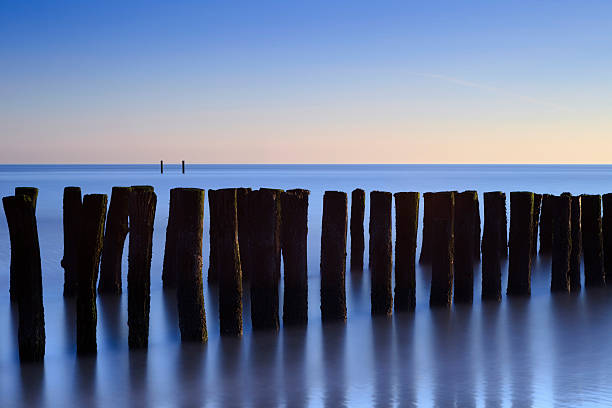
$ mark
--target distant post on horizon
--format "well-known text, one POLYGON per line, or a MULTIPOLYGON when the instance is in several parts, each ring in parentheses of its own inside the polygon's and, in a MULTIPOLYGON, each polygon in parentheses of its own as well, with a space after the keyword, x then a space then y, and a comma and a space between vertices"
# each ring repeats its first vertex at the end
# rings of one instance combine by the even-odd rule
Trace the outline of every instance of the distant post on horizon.
POLYGON ((160 160, 160 169, 162 175, 164 171, 163 164, 163 160, 160 160))
POLYGON ((182 174, 185 174, 185 162, 186 161, 182 160, 182 174))

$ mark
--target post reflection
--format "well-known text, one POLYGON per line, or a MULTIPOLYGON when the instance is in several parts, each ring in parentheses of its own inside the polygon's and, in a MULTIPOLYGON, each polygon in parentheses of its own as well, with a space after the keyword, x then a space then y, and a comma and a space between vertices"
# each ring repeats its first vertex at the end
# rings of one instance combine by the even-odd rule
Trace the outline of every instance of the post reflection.
POLYGON ((273 407, 279 405, 278 392, 280 385, 280 377, 278 349, 280 333, 272 330, 254 332, 251 337, 249 347, 249 354, 246 373, 248 380, 250 384, 248 397, 253 407, 273 407))
MULTIPOLYGON (((75 298, 64 298, 64 327, 65 349, 68 354, 72 354, 76 353, 76 303, 75 298)), ((14 332, 17 333, 17 327, 14 332)))
POLYGON ((15 399, 15 402, 19 402, 21 407, 32 407, 41 406, 45 396, 45 375, 44 364, 40 363, 29 363, 27 364, 21 364, 19 368, 20 389, 21 395, 15 399))
POLYGON ((347 406, 346 395, 346 373, 345 366, 346 334, 346 325, 341 323, 331 322, 322 324, 322 347, 324 391, 324 406, 329 408, 347 406))
POLYGON ((483 373, 484 401, 486 408, 500 408, 502 405, 502 392, 503 378, 501 370, 504 364, 502 349, 500 346, 501 335, 500 334, 500 323, 499 318, 501 305, 495 301, 482 303, 480 314, 481 323, 480 334, 481 338, 480 357, 481 365, 483 373))
POLYGON ((393 349, 393 360, 395 363, 395 370, 396 376, 395 380, 397 387, 397 398, 400 407, 417 407, 417 395, 415 387, 416 380, 415 369, 416 362, 414 357, 415 315, 411 312, 396 314, 394 321, 395 340, 393 349))
POLYGON ((308 406, 308 390, 306 370, 307 354, 306 350, 307 334, 307 329, 304 325, 303 327, 285 328, 282 338, 282 378, 285 403, 287 407, 297 408, 308 406))
POLYGON ((511 406, 524 408, 533 406, 532 350, 531 339, 531 331, 529 313, 530 297, 508 297, 506 311, 507 315, 506 334, 509 345, 510 392, 511 406))
POLYGON ((373 358, 375 375, 374 376, 374 407, 387 407, 392 405, 393 401, 393 391, 391 379, 392 377, 392 365, 394 360, 393 351, 392 320, 383 316, 373 318, 371 331, 373 339, 373 358))
POLYGON ((180 345, 176 366, 176 379, 177 383, 176 390, 181 390, 176 392, 177 400, 176 402, 178 406, 192 406, 196 407, 205 406, 207 392, 205 379, 206 375, 205 364, 207 352, 207 345, 195 343, 186 343, 180 345))
POLYGON ((244 353, 242 339, 229 337, 221 337, 218 345, 217 362, 219 373, 218 379, 221 383, 216 385, 216 389, 218 393, 220 406, 239 406, 243 404, 244 392, 236 392, 241 389, 243 385, 243 369, 244 353))
POLYGON ((85 401, 96 401, 96 397, 97 389, 96 385, 97 375, 97 356, 92 356, 90 357, 80 357, 75 360, 75 376, 74 381, 76 393, 82 397, 78 400, 85 401))
POLYGON ((113 295, 107 294, 109 295, 98 295, 98 304, 99 320, 102 331, 98 336, 102 335, 102 343, 100 346, 116 349, 120 348, 123 344, 122 331, 123 323, 121 317, 122 305, 121 300, 121 296, 113 295))
POLYGON ((130 400, 129 404, 136 407, 141 406, 150 406, 148 387, 148 355, 146 350, 131 350, 128 355, 129 363, 129 380, 130 388, 129 396, 130 400))

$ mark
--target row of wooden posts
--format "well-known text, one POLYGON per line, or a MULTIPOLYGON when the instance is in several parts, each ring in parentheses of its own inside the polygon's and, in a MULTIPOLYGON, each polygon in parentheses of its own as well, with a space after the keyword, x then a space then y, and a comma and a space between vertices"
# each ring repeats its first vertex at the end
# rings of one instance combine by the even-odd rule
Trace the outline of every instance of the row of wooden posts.
MULTIPOLYGON (((484 192, 484 223, 481 243, 479 202, 477 191, 424 193, 423 239, 419 262, 431 265, 430 306, 450 307, 452 298, 455 303, 473 302, 474 268, 482 253, 482 300, 501 300, 501 268, 503 259, 508 258, 507 295, 529 295, 531 290, 531 263, 536 254, 538 223, 540 231, 540 254, 552 255, 551 291, 580 291, 580 254, 584 254, 585 286, 605 286, 606 271, 612 275, 612 255, 603 248, 612 248, 612 194, 603 195, 603 227, 601 195, 542 195, 529 192, 510 192, 510 233, 507 241, 506 195, 502 192, 484 192)), ((279 282, 281 278, 281 252, 284 269, 283 325, 306 324, 308 319, 307 238, 309 190, 292 190, 232 188, 208 191, 210 222, 209 284, 218 285, 220 330, 223 335, 240 336, 243 329, 242 302, 243 280, 249 280, 252 329, 279 329, 279 282)), ((122 293, 121 268, 124 243, 129 230, 128 259, 128 304, 129 348, 146 348, 148 344, 152 239, 157 198, 152 186, 113 187, 108 214, 106 194, 81 195, 80 187, 65 187, 63 203, 64 249, 64 296, 77 298, 77 354, 96 353, 96 291, 116 295, 122 293)), ((376 191, 370 192, 369 249, 372 315, 385 315, 414 309, 416 296, 415 267, 420 194, 416 192, 394 193, 376 191), (392 290, 392 201, 395 196, 395 286, 392 290)), ((175 188, 171 190, 162 274, 163 288, 176 288, 180 329, 182 341, 207 342, 207 334, 202 275, 202 245, 205 190, 196 188, 175 188)), ((11 240, 10 299, 19 305, 19 353, 22 361, 40 360, 44 357, 45 339, 41 265, 35 212, 38 189, 18 186, 14 196, 2 198, 11 240)), ((345 281, 348 217, 348 198, 345 192, 326 191, 323 200, 320 270, 320 307, 323 321, 347 320, 345 281)), ((350 225, 351 247, 350 270, 363 271, 365 192, 358 188, 352 192, 350 225)))

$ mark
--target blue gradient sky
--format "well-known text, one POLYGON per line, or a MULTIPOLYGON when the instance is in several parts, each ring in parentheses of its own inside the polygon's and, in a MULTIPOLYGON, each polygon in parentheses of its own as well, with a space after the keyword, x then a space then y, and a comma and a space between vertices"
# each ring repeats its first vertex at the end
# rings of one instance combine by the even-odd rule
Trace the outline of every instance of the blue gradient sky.
POLYGON ((163 160, 214 163, 612 163, 612 2, 608 1, 337 1, 183 1, 101 2, 0 0, 0 163, 136 163, 163 160))

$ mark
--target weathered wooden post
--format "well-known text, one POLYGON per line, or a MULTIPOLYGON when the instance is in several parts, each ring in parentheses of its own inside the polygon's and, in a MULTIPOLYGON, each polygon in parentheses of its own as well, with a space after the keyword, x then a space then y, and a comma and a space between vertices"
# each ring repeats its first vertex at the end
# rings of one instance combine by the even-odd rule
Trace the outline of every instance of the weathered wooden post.
POLYGON ((551 292, 568 292, 570 289, 570 256, 572 243, 571 238, 571 195, 565 193, 560 196, 552 196, 551 199, 553 223, 552 240, 552 261, 551 292))
POLYGON ((391 315, 393 306, 392 283, 392 239, 391 220, 392 196, 391 192, 373 191, 370 194, 370 210, 369 233, 372 251, 371 284, 371 311, 372 315, 391 315))
POLYGON ((37 198, 39 193, 39 189, 35 187, 15 187, 15 196, 23 195, 28 196, 31 200, 34 210, 36 214, 37 198))
POLYGON ((249 280, 249 273, 251 253, 251 249, 250 226, 248 198, 251 188, 237 188, 237 211, 238 233, 238 239, 240 255, 240 261, 243 280, 249 280))
POLYGON ((174 214, 173 222, 175 226, 175 236, 174 255, 172 259, 174 266, 179 324, 182 342, 195 342, 204 343, 208 340, 203 292, 202 263, 202 243, 205 194, 204 190, 196 188, 173 188, 174 193, 173 198, 176 210, 174 214))
POLYGON ((431 260, 432 270, 432 277, 430 293, 430 306, 442 306, 449 307, 451 303, 453 282, 454 256, 455 245, 454 238, 454 225, 455 199, 457 192, 453 191, 447 191, 445 192, 437 192, 433 194, 430 201, 431 231, 432 244, 429 256, 431 260))
POLYGON ((572 242, 570 258, 570 292, 579 292, 581 289, 581 269, 582 238, 581 215, 581 196, 573 196, 571 203, 571 238, 572 242))
POLYGON ((130 349, 149 347, 148 346, 150 299, 150 273, 152 250, 152 239, 157 197, 152 186, 133 186, 128 199, 129 229, 128 284, 128 320, 129 332, 128 341, 130 349))
POLYGON ((266 189, 251 191, 249 195, 249 211, 251 215, 252 261, 251 277, 250 281, 251 289, 251 317, 253 330, 264 329, 279 330, 279 297, 278 288, 280 272, 279 258, 280 252, 280 190, 266 189))
POLYGON ((346 321, 346 293, 345 280, 346 256, 347 210, 347 194, 339 191, 326 191, 324 195, 323 204, 321 248, 321 285, 320 289, 321 309, 322 321, 346 321))
POLYGON ((169 211, 164 254, 162 272, 163 289, 175 288, 177 285, 177 254, 178 236, 180 231, 177 224, 178 219, 181 213, 185 209, 178 207, 178 196, 180 188, 172 188, 170 192, 169 211))
POLYGON ((185 174, 185 162, 186 161, 182 160, 182 174, 185 174))
POLYGON ((284 325, 306 324, 308 320, 308 288, 307 265, 307 247, 309 190, 295 189, 281 193, 282 218, 281 227, 281 238, 282 254, 284 265, 284 286, 283 321, 284 325))
POLYGON ((537 248, 539 223, 542 201, 542 194, 538 194, 534 193, 534 204, 533 223, 532 244, 531 251, 532 261, 537 255, 537 248))
POLYGON ((420 194, 417 192, 400 192, 394 194, 395 200, 396 221, 395 225, 396 229, 395 254, 395 295, 394 308, 395 312, 414 310, 416 303, 416 291, 415 268, 418 225, 419 203, 420 194))
POLYGON ((612 193, 602 195, 602 204, 603 210, 602 227, 604 266, 604 272, 606 277, 611 276, 612 278, 612 193))
POLYGON ((551 194, 543 194, 542 199, 541 205, 540 228, 540 255, 550 255, 552 250, 552 226, 553 222, 552 211, 551 194))
POLYGON ((531 291, 531 240, 533 236, 533 220, 534 194, 531 192, 510 192, 511 217, 510 222, 509 259, 508 280, 507 295, 530 295, 531 291))
POLYGON ((163 173, 163 169, 164 171, 163 166, 163 160, 160 160, 160 169, 162 175, 163 173))
POLYGON ((602 218, 601 215, 601 195, 581 195, 582 215, 581 221, 582 229, 582 241, 584 262, 585 284, 586 287, 602 287, 606 286, 603 258, 602 218))
POLYGON ((472 246, 473 251, 474 255, 474 261, 480 261, 481 231, 481 219, 480 215, 478 193, 474 190, 469 190, 464 193, 474 194, 474 199, 472 203, 473 207, 474 233, 474 240, 472 246))
POLYGON ((218 238, 218 229, 217 225, 218 221, 216 190, 209 190, 208 194, 209 212, 210 221, 209 230, 209 244, 210 248, 209 255, 208 281, 209 285, 218 283, 218 273, 217 266, 218 250, 217 246, 218 238))
POLYGON ((488 300, 501 301, 501 258, 506 249, 504 243, 503 237, 506 230, 506 196, 504 192, 484 192, 484 221, 482 245, 482 300, 488 300))
POLYGON ((19 356, 22 362, 43 360, 45 352, 45 328, 40 254, 36 218, 32 198, 26 195, 3 197, 3 203, 11 241, 11 251, 16 280, 14 286, 18 306, 19 322, 18 332, 19 356))
POLYGON ((421 250, 419 258, 419 263, 428 263, 431 261, 432 235, 432 201, 434 192, 427 192, 423 194, 424 205, 423 212, 423 226, 422 239, 421 250))
POLYGON ((351 194, 351 206, 350 225, 351 247, 350 270, 361 271, 363 270, 363 261, 365 245, 364 232, 365 200, 365 191, 361 189, 354 189, 351 194))
POLYGON ((103 194, 90 194, 83 197, 82 216, 78 256, 78 283, 76 307, 76 332, 77 354, 81 355, 88 354, 93 354, 97 353, 96 331, 97 319, 96 296, 96 280, 103 243, 107 203, 107 196, 103 194))
POLYGON ((456 194, 455 199, 454 240, 455 244, 454 259, 454 303, 473 303, 473 295, 474 275, 473 271, 474 263, 474 251, 473 246, 476 242, 473 238, 475 234, 477 220, 474 211, 474 207, 478 205, 478 197, 476 191, 467 191, 456 194))
POLYGON ((81 194, 81 189, 78 187, 65 187, 63 198, 63 219, 64 241, 64 253, 61 265, 64 269, 64 284, 63 297, 69 297, 75 296, 77 292, 77 259, 81 220, 82 203, 81 194))
POLYGON ((128 231, 128 203, 131 187, 113 187, 105 228, 100 267, 100 279, 98 285, 98 292, 101 293, 121 294, 122 290, 121 270, 123 253, 126 238, 128 231))

